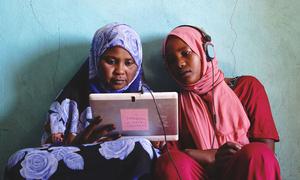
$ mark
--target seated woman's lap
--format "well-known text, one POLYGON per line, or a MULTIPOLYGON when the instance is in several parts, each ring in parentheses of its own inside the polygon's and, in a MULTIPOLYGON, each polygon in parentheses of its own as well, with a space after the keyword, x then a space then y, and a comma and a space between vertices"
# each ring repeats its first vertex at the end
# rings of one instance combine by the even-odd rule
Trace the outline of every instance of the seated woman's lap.
POLYGON ((170 153, 172 160, 170 158, 167 152, 163 153, 157 160, 155 164, 155 179, 167 180, 171 179, 169 180, 179 179, 177 172, 174 166, 175 164, 181 177, 181 179, 189 180, 198 179, 209 179, 206 177, 208 177, 203 167, 197 162, 189 156, 186 154, 178 150, 171 150, 170 153), (174 165, 172 162, 173 159, 174 165))
POLYGON ((220 179, 276 179, 280 179, 280 170, 278 162, 272 150, 263 143, 255 142, 243 146, 244 147, 225 163, 217 167, 217 171, 220 179))
MULTIPOLYGON (((24 178, 39 179, 45 178, 58 179, 95 179, 99 178, 108 179, 151 179, 152 159, 156 156, 150 152, 150 148, 145 149, 145 141, 136 141, 135 143, 127 146, 126 143, 123 147, 119 147, 119 153, 114 152, 107 148, 104 150, 101 144, 70 146, 52 146, 41 148, 29 148, 20 150, 13 154, 9 160, 5 173, 5 179, 20 179, 24 178)), ((116 147, 112 147, 114 150, 116 147)))
MULTIPOLYGON (((278 162, 272 150, 271 150, 263 143, 254 142, 244 146, 241 150, 231 157, 227 162, 217 166, 213 174, 208 174, 208 171, 197 162, 186 154, 178 150, 171 150, 170 154, 180 174, 181 178, 185 180, 202 179, 209 179, 212 177, 218 177, 218 179, 280 179, 280 170, 278 162)), ((155 164, 155 173, 156 179, 179 179, 175 168, 167 153, 165 153, 158 158, 155 164)))

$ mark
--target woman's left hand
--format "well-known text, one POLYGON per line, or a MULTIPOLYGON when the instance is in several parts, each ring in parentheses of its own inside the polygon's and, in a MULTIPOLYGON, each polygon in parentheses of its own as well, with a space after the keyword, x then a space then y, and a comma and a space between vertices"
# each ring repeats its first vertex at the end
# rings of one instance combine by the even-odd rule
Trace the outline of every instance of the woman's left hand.
POLYGON ((152 146, 158 149, 162 150, 166 144, 166 142, 164 141, 151 141, 152 146))
POLYGON ((199 163, 205 166, 210 166, 214 164, 215 160, 215 155, 216 151, 215 149, 207 150, 191 149, 185 149, 185 153, 187 154, 199 163))

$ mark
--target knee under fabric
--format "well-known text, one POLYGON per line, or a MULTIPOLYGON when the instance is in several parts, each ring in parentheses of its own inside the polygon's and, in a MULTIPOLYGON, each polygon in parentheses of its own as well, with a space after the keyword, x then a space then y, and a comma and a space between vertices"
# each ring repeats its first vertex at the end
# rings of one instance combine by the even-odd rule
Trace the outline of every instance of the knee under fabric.
MULTIPOLYGON (((178 169, 180 175, 182 179, 186 180, 203 179, 208 179, 208 175, 206 170, 200 164, 185 153, 178 150, 171 150, 170 153, 171 156, 178 169)), ((162 180, 169 180, 178 179, 178 176, 174 167, 169 158, 167 153, 164 153, 163 155, 158 158, 155 167, 154 175, 155 179, 162 180)))
POLYGON ((246 145, 229 160, 219 169, 219 173, 220 179, 262 179, 266 180, 281 179, 280 170, 279 164, 272 150, 263 143, 255 142, 246 145))

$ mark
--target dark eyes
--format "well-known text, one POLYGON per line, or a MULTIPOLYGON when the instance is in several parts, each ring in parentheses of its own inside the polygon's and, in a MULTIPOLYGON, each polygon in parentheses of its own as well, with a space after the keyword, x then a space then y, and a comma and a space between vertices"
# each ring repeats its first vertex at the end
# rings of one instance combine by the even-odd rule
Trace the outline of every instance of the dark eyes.
POLYGON ((192 52, 192 50, 188 49, 183 51, 182 50, 181 55, 185 57, 186 56, 190 55, 192 52))
MULTIPOLYGON (((109 57, 105 57, 107 58, 104 58, 104 60, 107 64, 112 65, 114 65, 120 63, 119 60, 109 57)), ((125 66, 131 66, 135 64, 135 61, 131 59, 125 59, 125 63, 124 61, 125 66)))
POLYGON ((126 60, 125 59, 125 64, 126 66, 130 66, 136 63, 132 60, 130 59, 126 60))
POLYGON ((116 64, 116 60, 112 58, 105 58, 104 60, 107 64, 111 65, 116 64))
POLYGON ((178 54, 176 53, 172 54, 168 54, 166 57, 166 62, 170 64, 172 64, 176 63, 178 58, 189 58, 190 54, 191 56, 193 51, 190 49, 184 49, 186 50, 182 50, 178 52, 178 54))

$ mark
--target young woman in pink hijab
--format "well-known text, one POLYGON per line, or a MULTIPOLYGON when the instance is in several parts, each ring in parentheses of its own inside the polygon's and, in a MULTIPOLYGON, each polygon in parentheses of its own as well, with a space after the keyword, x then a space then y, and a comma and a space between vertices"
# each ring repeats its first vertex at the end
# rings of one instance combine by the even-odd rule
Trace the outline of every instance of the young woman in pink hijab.
POLYGON ((179 96, 179 104, 180 134, 179 141, 168 143, 168 149, 170 154, 164 153, 157 161, 155 169, 155 175, 157 179, 184 179, 188 180, 203 179, 281 179, 279 165, 274 153, 274 142, 279 140, 278 134, 275 126, 267 96, 265 92, 264 88, 256 78, 249 76, 244 76, 233 79, 224 79, 223 73, 218 67, 211 39, 204 31, 192 26, 179 26, 171 31, 167 37, 163 45, 163 53, 166 65, 168 70, 181 89, 179 96))

